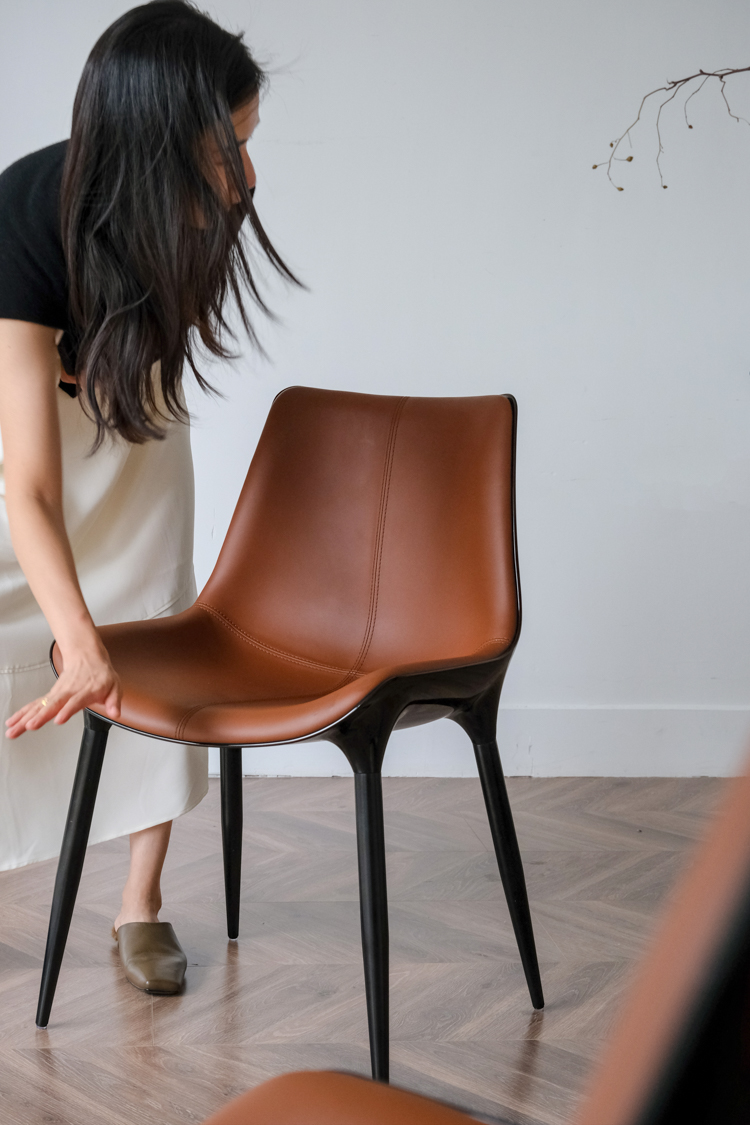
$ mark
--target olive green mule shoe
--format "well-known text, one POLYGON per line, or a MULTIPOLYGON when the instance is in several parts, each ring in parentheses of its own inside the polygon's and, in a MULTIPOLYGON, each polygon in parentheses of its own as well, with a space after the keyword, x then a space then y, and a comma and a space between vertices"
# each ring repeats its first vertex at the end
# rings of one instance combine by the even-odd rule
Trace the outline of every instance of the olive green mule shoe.
POLYGON ((112 931, 113 937, 119 946, 120 956, 126 978, 135 987, 145 992, 164 995, 178 994, 183 989, 187 962, 186 955, 181 947, 171 924, 167 922, 132 922, 122 924, 117 931, 112 931))

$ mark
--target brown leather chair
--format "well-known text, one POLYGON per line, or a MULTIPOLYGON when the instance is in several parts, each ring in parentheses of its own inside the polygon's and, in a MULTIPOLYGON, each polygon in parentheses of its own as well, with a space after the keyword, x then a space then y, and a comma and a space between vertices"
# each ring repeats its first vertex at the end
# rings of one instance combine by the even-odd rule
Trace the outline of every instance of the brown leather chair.
MULTIPOLYGON (((620 1015, 571 1125, 747 1125, 750 1120, 750 771, 729 783, 727 795, 691 865, 679 883, 659 929, 627 995, 620 1015)), ((213 1115, 204 1125, 443 1125, 467 1125, 475 1119, 424 1098, 349 1075, 327 1072, 308 1072, 282 1076, 258 1086, 213 1115)))
MULTIPOLYGON (((328 739, 342 750, 354 770, 362 932, 372 1067, 376 1078, 388 1077, 388 929, 381 779, 381 763, 392 729, 447 717, 461 725, 473 742, 502 881, 534 1007, 542 1008, 543 998, 523 872, 495 737, 499 694, 521 625, 514 514, 515 402, 509 395, 468 398, 397 398, 295 387, 280 393, 270 411, 214 572, 192 608, 170 618, 108 626, 99 630, 124 687, 120 726, 168 741, 220 747, 222 813, 228 934, 238 935, 242 819, 241 748, 328 739)), ((56 880, 36 1025, 47 1026, 80 876, 110 722, 92 710, 85 713, 85 729, 56 880)), ((53 646, 53 665, 60 670, 60 652, 53 646)))

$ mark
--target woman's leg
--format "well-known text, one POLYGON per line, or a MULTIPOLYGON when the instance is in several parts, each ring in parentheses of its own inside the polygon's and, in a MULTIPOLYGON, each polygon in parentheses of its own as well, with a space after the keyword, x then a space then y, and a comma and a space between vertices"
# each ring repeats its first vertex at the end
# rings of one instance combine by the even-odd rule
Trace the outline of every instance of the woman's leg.
POLYGON ((128 922, 157 922, 162 903, 160 879, 170 837, 172 822, 170 821, 130 834, 130 871, 123 891, 121 911, 114 924, 116 929, 128 922))

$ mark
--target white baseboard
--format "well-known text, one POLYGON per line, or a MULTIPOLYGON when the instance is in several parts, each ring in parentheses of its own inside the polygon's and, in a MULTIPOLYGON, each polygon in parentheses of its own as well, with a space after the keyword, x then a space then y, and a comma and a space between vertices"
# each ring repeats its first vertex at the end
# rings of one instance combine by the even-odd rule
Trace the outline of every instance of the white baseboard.
MULTIPOLYGON (((738 771, 750 744, 750 707, 716 708, 658 707, 501 707, 498 723, 498 740, 505 773, 512 776, 728 776, 738 771)), ((445 720, 393 733, 383 765, 383 776, 468 777, 476 774, 470 741, 456 725, 445 720)), ((348 776, 351 772, 341 752, 329 743, 310 744, 244 751, 243 773, 256 776, 348 776)), ((218 774, 218 751, 209 752, 209 773, 218 774)))

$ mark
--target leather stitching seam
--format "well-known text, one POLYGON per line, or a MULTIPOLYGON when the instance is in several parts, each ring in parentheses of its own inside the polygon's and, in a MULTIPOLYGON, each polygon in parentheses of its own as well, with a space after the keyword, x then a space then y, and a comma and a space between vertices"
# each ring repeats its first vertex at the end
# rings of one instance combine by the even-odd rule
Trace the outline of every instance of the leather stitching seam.
MULTIPOLYGON (((214 705, 209 703, 197 705, 190 709, 186 712, 176 728, 175 739, 183 739, 188 722, 200 712, 214 705)), ((256 705, 273 705, 279 702, 275 699, 260 699, 251 701, 256 705)), ((304 696, 302 697, 297 697, 297 701, 302 703, 311 702, 319 698, 315 696, 304 696)), ((240 700, 229 701, 226 705, 231 706, 241 706, 249 701, 240 699, 240 700)))
POLYGON ((349 675, 350 671, 331 665, 288 653, 258 640, 237 625, 222 612, 207 604, 197 600, 194 605, 213 616, 222 624, 233 632, 247 643, 274 657, 314 669, 349 675))
POLYGON ((176 728, 175 737, 178 740, 182 738, 188 722, 196 713, 204 708, 205 704, 201 704, 195 706, 187 711, 179 722, 176 728))
POLYGON ((360 668, 366 658, 374 633, 378 602, 381 567, 384 546, 386 517, 397 433, 403 411, 408 399, 408 395, 399 400, 394 413, 389 430, 378 513, 378 520, 371 583, 368 619, 359 654, 344 680, 338 687, 343 686, 352 678, 363 675, 360 668))

